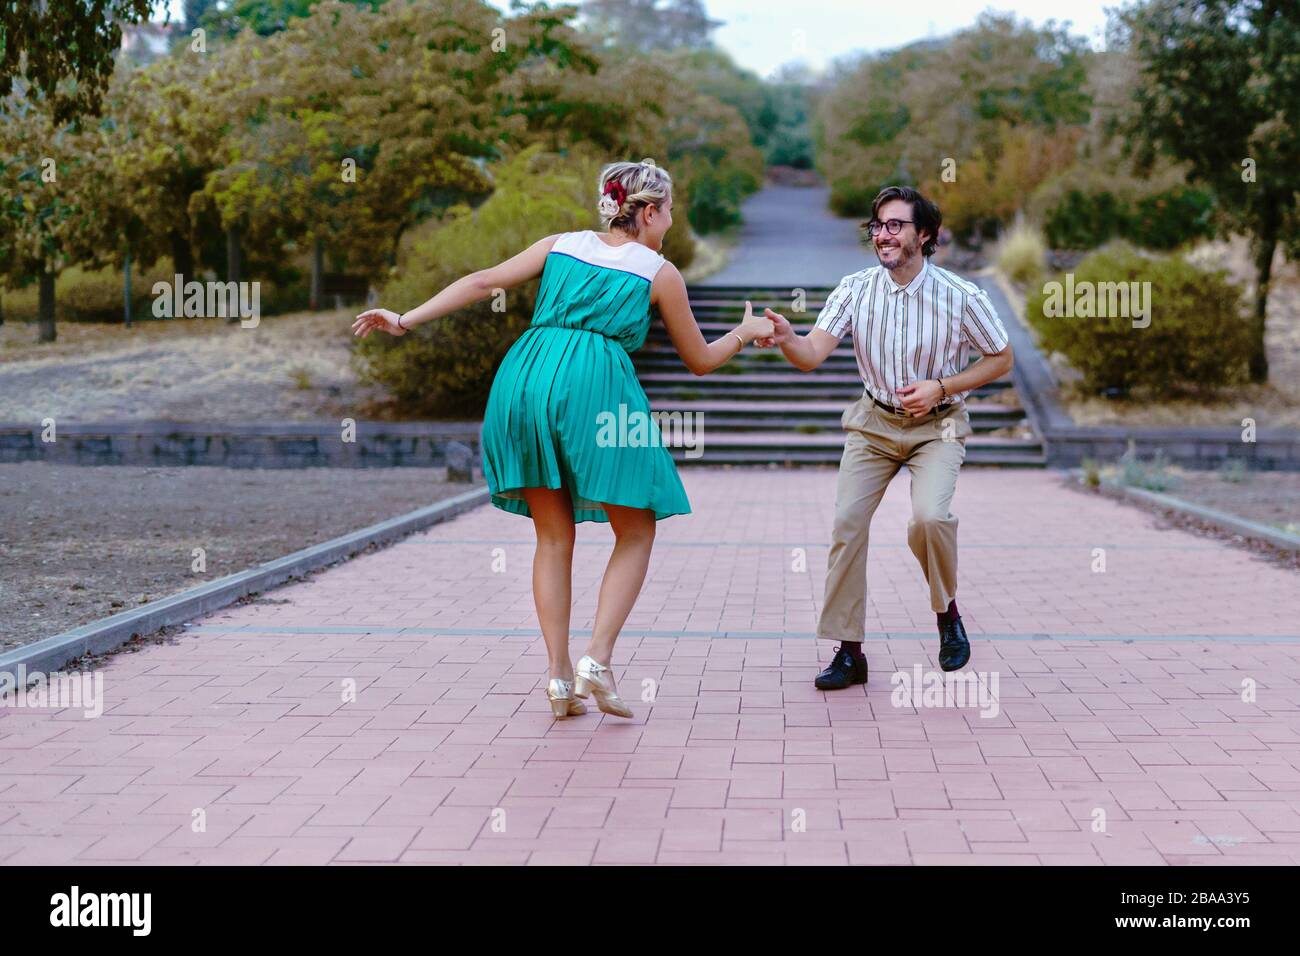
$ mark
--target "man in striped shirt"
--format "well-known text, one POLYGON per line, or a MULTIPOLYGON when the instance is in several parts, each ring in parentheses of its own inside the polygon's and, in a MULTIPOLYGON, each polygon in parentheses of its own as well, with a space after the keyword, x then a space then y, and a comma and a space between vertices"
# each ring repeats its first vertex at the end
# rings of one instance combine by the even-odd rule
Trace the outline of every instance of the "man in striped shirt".
POLYGON ((942 219, 938 207, 910 187, 888 187, 874 199, 869 229, 880 265, 846 276, 827 300, 812 331, 798 336, 784 317, 768 309, 776 334, 764 344, 778 344, 791 364, 805 372, 820 366, 850 330, 865 393, 841 415, 846 438, 838 479, 835 516, 818 637, 839 642, 835 657, 814 681, 819 689, 839 689, 867 681, 868 671, 863 651, 868 533, 871 519, 891 479, 904 464, 910 473, 912 510, 907 539, 928 583, 940 637, 939 664, 945 672, 965 666, 971 652, 955 601, 957 519, 949 509, 971 426, 964 399, 973 390, 1008 373, 1014 363, 1007 334, 987 296, 979 287, 931 263, 942 219), (967 367, 976 352, 983 357, 967 367))

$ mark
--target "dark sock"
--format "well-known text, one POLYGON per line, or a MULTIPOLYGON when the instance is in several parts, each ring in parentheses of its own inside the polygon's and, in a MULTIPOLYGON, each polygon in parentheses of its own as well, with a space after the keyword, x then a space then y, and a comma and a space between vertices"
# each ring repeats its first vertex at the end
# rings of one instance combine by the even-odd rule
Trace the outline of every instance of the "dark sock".
POLYGON ((937 618, 939 624, 948 624, 960 619, 960 615, 954 598, 950 602, 947 611, 938 613, 937 618))
POLYGON ((864 657, 861 642, 851 642, 843 641, 840 646, 840 649, 848 652, 854 659, 860 659, 864 657))

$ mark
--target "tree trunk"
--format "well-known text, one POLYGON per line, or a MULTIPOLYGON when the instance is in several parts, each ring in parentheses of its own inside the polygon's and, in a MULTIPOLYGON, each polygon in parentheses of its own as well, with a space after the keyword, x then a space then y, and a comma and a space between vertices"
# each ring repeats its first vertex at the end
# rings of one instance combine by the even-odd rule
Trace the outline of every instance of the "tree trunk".
POLYGON ((226 231, 227 269, 227 282, 239 282, 241 277, 241 256, 239 227, 231 225, 226 231))
POLYGON ((184 281, 194 278, 194 263, 192 250, 188 239, 178 231, 172 231, 170 238, 174 271, 182 276, 184 281))
POLYGON ((127 328, 131 328, 132 320, 131 266, 131 257, 129 251, 125 254, 124 265, 124 323, 127 328))
POLYGON ((313 243, 311 269, 310 296, 309 306, 312 311, 319 310, 323 288, 323 266, 324 250, 323 241, 317 237, 313 243))
POLYGON ((55 276, 53 272, 42 271, 39 281, 38 304, 38 332, 37 341, 41 343, 52 342, 56 340, 55 311, 55 276))
POLYGON ((0 326, 4 325, 3 302, 3 296, 4 295, 0 294, 0 326))
POLYGON ((1250 381, 1258 383, 1266 382, 1268 378, 1268 362, 1265 344, 1266 312, 1273 258, 1278 244, 1277 232, 1270 230, 1259 237, 1256 246, 1256 256, 1257 284, 1252 321, 1252 351, 1249 363, 1250 381))
MULTIPOLYGON (((238 225, 231 225, 226 231, 227 259, 227 282, 237 283, 241 281, 241 261, 240 234, 238 225)), ((241 320, 237 309, 234 314, 227 317, 227 322, 233 323, 241 320)))

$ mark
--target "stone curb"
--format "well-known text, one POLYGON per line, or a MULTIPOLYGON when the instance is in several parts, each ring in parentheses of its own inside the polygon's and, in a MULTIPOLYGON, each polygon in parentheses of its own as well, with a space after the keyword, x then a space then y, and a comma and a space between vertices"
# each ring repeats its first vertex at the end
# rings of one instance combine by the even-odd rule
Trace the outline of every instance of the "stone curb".
POLYGON ((0 673, 13 675, 20 664, 28 671, 51 673, 87 653, 104 653, 125 644, 136 636, 147 636, 166 626, 182 623, 218 610, 250 594, 264 591, 314 570, 355 555, 372 544, 386 544, 489 502, 489 490, 482 487, 290 554, 286 556, 76 628, 0 654, 0 673))

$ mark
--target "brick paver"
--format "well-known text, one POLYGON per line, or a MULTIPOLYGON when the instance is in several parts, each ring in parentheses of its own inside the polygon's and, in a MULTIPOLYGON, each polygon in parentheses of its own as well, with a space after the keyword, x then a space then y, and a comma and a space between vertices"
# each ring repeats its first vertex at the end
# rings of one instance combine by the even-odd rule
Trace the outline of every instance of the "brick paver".
MULTIPOLYGON (((892 701, 892 674, 936 674, 937 640, 918 569, 906 546, 907 478, 893 484, 872 528, 867 686, 825 695, 810 680, 832 649, 812 639, 829 536, 833 470, 686 470, 682 473, 696 513, 662 522, 649 580, 617 651, 616 673, 638 716, 629 722, 598 714, 552 723, 543 694, 544 655, 531 602, 529 522, 487 508, 195 624, 193 635, 114 658, 104 670, 105 713, 93 720, 74 710, 0 709, 0 861, 14 863, 1010 863, 1300 863, 1300 589, 1294 574, 1212 539, 1160 528, 1149 514, 1069 489, 1055 472, 967 470, 953 506, 961 518, 960 606, 974 645, 970 672, 997 698, 958 707, 954 690, 919 707, 892 701)), ((610 536, 607 526, 581 526, 576 558, 574 635, 589 627, 610 536)))

